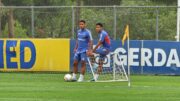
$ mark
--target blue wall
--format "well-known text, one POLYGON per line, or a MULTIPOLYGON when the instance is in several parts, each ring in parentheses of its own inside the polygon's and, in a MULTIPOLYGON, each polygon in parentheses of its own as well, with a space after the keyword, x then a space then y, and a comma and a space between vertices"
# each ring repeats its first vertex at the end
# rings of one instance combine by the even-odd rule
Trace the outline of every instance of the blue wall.
MULTIPOLYGON (((130 51, 129 53, 131 54, 130 59, 132 62, 130 63, 131 67, 131 73, 136 74, 155 74, 174 75, 180 75, 180 60, 179 62, 180 56, 180 44, 179 42, 161 41, 153 41, 135 40, 131 40, 130 43, 130 51)), ((127 42, 123 47, 120 40, 113 40, 112 43, 112 52, 117 52, 123 57, 127 57, 128 50, 127 49, 127 42), (123 53, 122 54, 122 50, 124 50, 127 52, 123 53)), ((74 54, 73 51, 75 44, 75 40, 71 40, 70 45, 71 46, 70 49, 71 49, 70 54, 71 57, 70 64, 72 68, 73 58, 74 54)), ((127 65, 127 61, 124 61, 125 65, 127 65)), ((98 41, 94 41, 94 44, 98 43, 96 42, 98 41)), ((106 65, 109 63, 105 64, 106 65)))

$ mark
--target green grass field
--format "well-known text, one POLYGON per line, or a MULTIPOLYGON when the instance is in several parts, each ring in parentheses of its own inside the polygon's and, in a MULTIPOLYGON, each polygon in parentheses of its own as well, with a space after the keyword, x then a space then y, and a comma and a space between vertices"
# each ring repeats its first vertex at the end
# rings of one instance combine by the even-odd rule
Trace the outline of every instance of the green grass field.
POLYGON ((38 73, 0 73, 0 101, 180 101, 180 76, 131 76, 132 82, 132 87, 128 87, 126 82, 119 82, 103 83, 85 82, 81 83, 71 82, 64 82, 63 79, 64 74, 50 74, 44 73, 46 74, 38 73))

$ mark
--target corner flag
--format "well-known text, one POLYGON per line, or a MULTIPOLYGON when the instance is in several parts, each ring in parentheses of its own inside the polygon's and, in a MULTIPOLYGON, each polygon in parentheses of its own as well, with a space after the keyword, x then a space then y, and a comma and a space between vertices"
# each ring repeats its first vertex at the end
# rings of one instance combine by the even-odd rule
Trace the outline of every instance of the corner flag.
POLYGON ((129 25, 126 25, 125 31, 122 41, 122 43, 123 47, 125 42, 127 39, 127 45, 128 55, 127 53, 128 57, 128 86, 130 87, 131 86, 130 79, 130 54, 129 56, 130 52, 130 47, 129 34, 129 25))
POLYGON ((122 45, 124 45, 126 39, 129 38, 129 25, 126 25, 125 31, 122 41, 122 45))

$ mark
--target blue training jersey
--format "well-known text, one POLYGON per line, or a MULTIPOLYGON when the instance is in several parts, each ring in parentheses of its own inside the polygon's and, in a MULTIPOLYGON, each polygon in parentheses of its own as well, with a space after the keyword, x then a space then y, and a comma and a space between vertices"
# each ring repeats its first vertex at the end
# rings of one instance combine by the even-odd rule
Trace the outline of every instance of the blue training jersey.
POLYGON ((107 32, 103 30, 99 33, 99 41, 103 42, 102 43, 102 47, 107 48, 105 49, 110 49, 111 45, 111 41, 109 36, 107 32))
POLYGON ((88 51, 89 45, 89 41, 92 40, 93 40, 92 37, 91 32, 87 29, 79 29, 77 32, 77 37, 78 45, 77 52, 82 53, 82 52, 86 52, 87 49, 88 51))

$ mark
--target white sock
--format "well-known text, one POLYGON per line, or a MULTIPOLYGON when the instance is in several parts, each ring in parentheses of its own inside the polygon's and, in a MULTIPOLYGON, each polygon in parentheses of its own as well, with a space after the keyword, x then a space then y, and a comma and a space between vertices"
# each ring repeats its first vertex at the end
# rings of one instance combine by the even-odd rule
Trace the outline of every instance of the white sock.
POLYGON ((80 74, 80 78, 84 79, 84 75, 80 74))
POLYGON ((95 74, 95 80, 97 80, 99 76, 99 74, 95 74))
POLYGON ((84 79, 84 75, 80 74, 80 76, 78 80, 78 82, 82 82, 84 79))
POLYGON ((72 78, 76 78, 76 74, 74 72, 72 75, 72 78))

